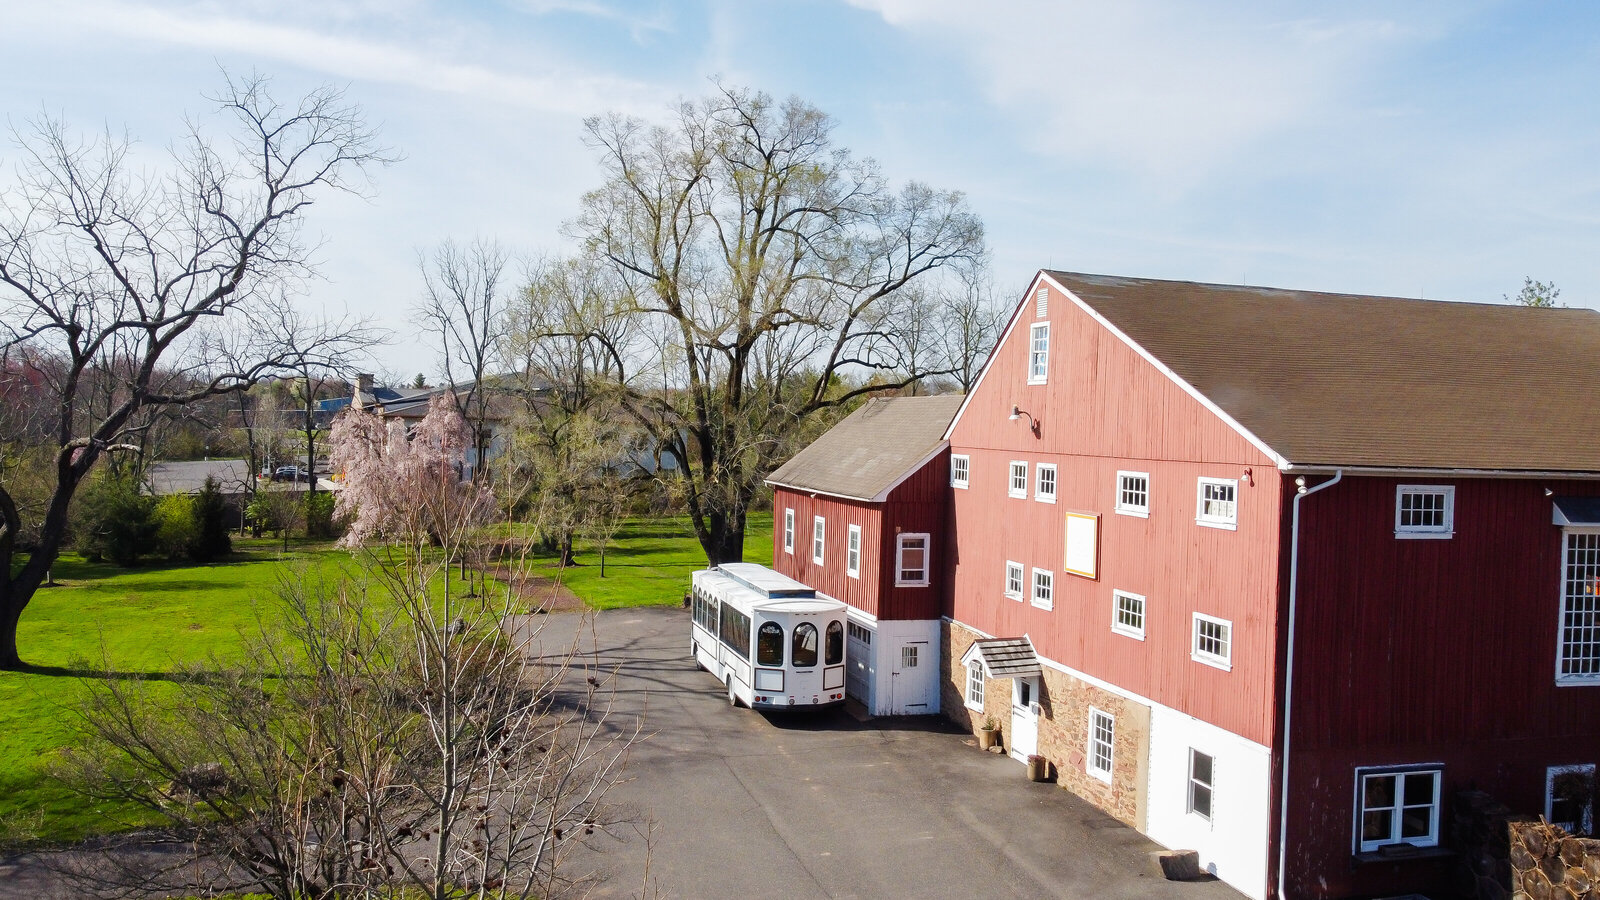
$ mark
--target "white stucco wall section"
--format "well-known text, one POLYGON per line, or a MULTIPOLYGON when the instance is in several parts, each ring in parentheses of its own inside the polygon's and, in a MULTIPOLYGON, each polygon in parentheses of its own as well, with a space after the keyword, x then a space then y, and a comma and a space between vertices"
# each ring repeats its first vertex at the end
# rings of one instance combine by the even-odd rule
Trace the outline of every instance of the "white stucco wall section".
MULTIPOLYGON (((852 607, 848 611, 849 621, 872 631, 871 651, 867 663, 868 696, 860 698, 870 715, 936 714, 940 711, 941 620, 879 620, 852 607), (917 645, 917 665, 913 668, 903 668, 902 647, 908 645, 917 645)), ((851 654, 856 652, 856 643, 846 641, 851 654)), ((850 657, 847 662, 853 669, 859 661, 850 657)))
POLYGON ((1256 900, 1266 897, 1269 836, 1271 821, 1271 762, 1269 749, 1218 727, 1159 704, 1152 704, 1146 813, 1148 837, 1170 848, 1197 850, 1202 867, 1256 900), (1213 817, 1210 823, 1188 811, 1189 753, 1192 748, 1213 757, 1213 817))

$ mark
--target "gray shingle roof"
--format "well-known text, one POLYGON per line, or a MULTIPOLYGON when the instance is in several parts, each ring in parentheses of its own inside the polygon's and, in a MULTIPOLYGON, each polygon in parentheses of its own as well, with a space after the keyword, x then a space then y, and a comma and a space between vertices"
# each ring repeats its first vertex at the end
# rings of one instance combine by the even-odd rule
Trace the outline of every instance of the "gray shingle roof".
POLYGON ((1600 315, 1592 310, 1446 302, 1050 272, 1048 276, 1070 291, 1282 457, 1296 465, 1574 472, 1600 472, 1600 409, 1592 400, 1600 381, 1600 315))
POLYGON ((1032 677, 1040 674, 1042 669, 1030 640, 1026 637, 1010 638, 982 639, 974 642, 962 659, 964 664, 976 657, 982 661, 989 677, 998 678, 1032 677))
POLYGON ((767 478, 767 484, 866 501, 877 500, 943 445, 943 434, 964 399, 960 394, 917 397, 873 398, 792 458, 767 478))

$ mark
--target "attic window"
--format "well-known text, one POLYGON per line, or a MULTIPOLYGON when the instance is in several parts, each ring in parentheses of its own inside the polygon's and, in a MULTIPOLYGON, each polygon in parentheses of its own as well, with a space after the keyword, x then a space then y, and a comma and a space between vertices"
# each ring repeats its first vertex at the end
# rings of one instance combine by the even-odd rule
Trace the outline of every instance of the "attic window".
POLYGON ((1395 533, 1397 538, 1451 538, 1453 531, 1453 509, 1454 487, 1429 485, 1401 485, 1397 487, 1395 533))
POLYGON ((952 455, 951 459, 950 476, 951 485, 955 488, 965 489, 969 487, 970 457, 965 455, 952 455))
POLYGON ((1047 317, 1048 311, 1048 289, 1041 287, 1036 293, 1036 318, 1042 319, 1047 317))
POLYGON ((1049 348, 1049 322, 1040 322, 1032 325, 1030 331, 1028 384, 1041 384, 1047 381, 1049 348))

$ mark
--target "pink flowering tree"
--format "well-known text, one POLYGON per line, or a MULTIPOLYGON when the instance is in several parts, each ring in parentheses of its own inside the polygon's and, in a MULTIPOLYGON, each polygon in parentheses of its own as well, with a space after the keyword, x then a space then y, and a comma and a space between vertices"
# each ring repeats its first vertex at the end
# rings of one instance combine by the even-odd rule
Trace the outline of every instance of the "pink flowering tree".
POLYGON ((330 437, 332 466, 344 479, 335 511, 349 518, 350 524, 340 544, 352 548, 380 542, 427 542, 456 548, 468 544, 470 531, 486 522, 494 509, 494 497, 487 486, 463 480, 460 474, 465 451, 473 441, 466 421, 448 397, 435 396, 425 416, 410 435, 402 422, 350 407, 334 420, 330 437))

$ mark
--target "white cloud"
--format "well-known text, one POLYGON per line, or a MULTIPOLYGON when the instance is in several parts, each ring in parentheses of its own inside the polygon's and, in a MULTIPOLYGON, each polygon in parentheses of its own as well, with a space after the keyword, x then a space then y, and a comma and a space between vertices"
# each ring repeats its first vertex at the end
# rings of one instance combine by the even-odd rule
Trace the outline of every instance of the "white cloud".
MULTIPOLYGON (((430 46, 425 38, 392 42, 345 36, 330 31, 280 24, 303 19, 280 12, 254 19, 218 12, 205 5, 175 9, 146 5, 98 2, 94 0, 60 0, 56 2, 25 3, 10 12, 14 23, 92 30, 139 41, 174 45, 216 54, 252 54, 341 78, 397 85, 459 95, 535 111, 584 116, 606 108, 641 114, 659 112, 671 95, 653 86, 623 78, 548 63, 536 73, 513 72, 451 58, 447 50, 430 46)), ((358 18, 362 5, 329 4, 324 19, 338 22, 358 18)))
POLYGON ((878 13, 888 24, 937 40, 964 56, 989 99, 1019 119, 1020 139, 1034 150, 1069 162, 1108 166, 1179 183, 1195 180, 1257 142, 1300 127, 1322 123, 1366 77, 1373 59, 1416 36, 1414 31, 1391 21, 1370 19, 1263 21, 1260 11, 1227 5, 1143 0, 972 4, 963 0, 849 0, 856 6, 878 13))

